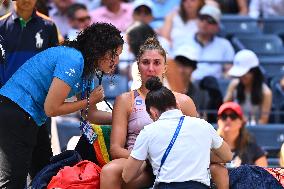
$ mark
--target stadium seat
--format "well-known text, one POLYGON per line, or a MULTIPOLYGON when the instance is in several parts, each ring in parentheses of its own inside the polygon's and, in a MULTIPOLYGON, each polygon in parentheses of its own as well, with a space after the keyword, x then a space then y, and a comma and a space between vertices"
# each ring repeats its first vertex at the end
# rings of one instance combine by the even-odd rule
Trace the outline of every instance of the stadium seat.
POLYGON ((253 135, 255 137, 256 141, 264 150, 268 152, 268 158, 278 158, 281 147, 284 141, 284 125, 282 124, 266 124, 268 125, 252 126, 247 126, 247 128, 251 135, 253 135))
POLYGON ((233 36, 237 34, 261 34, 261 30, 258 25, 258 20, 250 17, 249 16, 231 15, 223 15, 221 18, 221 28, 220 35, 229 39, 233 36))
POLYGON ((260 63, 260 65, 263 69, 264 73, 268 78, 272 78, 273 77, 279 73, 283 71, 284 71, 284 55, 278 55, 273 56, 259 57, 260 63))
POLYGON ((237 50, 248 49, 252 50, 253 51, 259 56, 264 56, 262 57, 269 56, 279 56, 284 55, 283 44, 281 38, 276 35, 271 34, 267 34, 265 35, 245 36, 232 37, 232 43, 236 48, 237 50))
POLYGON ((263 21, 263 32, 269 34, 276 34, 283 33, 284 31, 284 17, 282 16, 272 16, 274 17, 269 17, 263 18, 262 23, 263 21))
POLYGON ((284 71, 280 72, 277 73, 279 73, 277 76, 276 71, 274 77, 273 76, 270 82, 270 87, 272 91, 273 96, 272 101, 272 109, 274 111, 270 113, 270 120, 268 121, 275 123, 283 123, 284 121, 284 91, 281 87, 280 84, 280 80, 284 75, 284 71))
POLYGON ((279 167, 280 166, 279 163, 279 158, 270 158, 268 157, 267 159, 268 163, 268 167, 279 167))
POLYGON ((274 95, 273 98, 274 98, 273 100, 274 105, 275 103, 275 108, 278 109, 279 109, 284 106, 284 92, 281 88, 280 84, 280 80, 284 77, 284 71, 280 72, 282 74, 277 75, 275 73, 275 75, 271 81, 270 84, 271 89, 274 95))

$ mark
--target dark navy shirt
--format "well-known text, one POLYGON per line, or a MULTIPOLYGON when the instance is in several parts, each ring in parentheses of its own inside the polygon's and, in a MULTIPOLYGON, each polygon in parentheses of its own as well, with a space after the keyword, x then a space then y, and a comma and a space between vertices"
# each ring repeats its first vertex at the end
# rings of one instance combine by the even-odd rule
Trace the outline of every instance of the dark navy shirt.
POLYGON ((54 23, 46 16, 36 11, 34 11, 30 19, 25 25, 21 19, 14 10, 13 11, 4 16, 0 18, 0 34, 3 38, 2 47, 5 51, 5 55, 4 64, 0 64, 0 82, 1 86, 5 84, 20 66, 30 58, 39 52, 48 48, 54 46, 58 44, 58 34, 57 29, 54 23))

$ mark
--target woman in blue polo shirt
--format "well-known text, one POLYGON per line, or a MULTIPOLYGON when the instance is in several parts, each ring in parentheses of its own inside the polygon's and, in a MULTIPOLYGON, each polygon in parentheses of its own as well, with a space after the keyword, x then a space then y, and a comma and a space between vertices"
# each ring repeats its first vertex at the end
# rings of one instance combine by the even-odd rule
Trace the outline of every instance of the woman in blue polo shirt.
POLYGON ((104 92, 102 86, 98 86, 92 92, 90 86, 94 75, 100 72, 109 73, 113 71, 118 63, 118 57, 122 50, 123 40, 118 29, 109 24, 101 23, 96 23, 87 28, 79 34, 76 40, 72 41, 65 41, 63 45, 47 49, 36 55, 30 59, 22 66, 18 70, 7 82, 0 90, 0 188, 23 188, 25 184, 31 160, 33 150, 35 146, 38 127, 42 125, 48 116, 57 116, 74 112, 83 109, 89 121, 93 122, 97 119, 109 119, 111 115, 101 113, 95 108, 95 104, 103 100, 104 96, 104 92), (75 102, 65 102, 65 99, 80 93, 82 98, 75 102))

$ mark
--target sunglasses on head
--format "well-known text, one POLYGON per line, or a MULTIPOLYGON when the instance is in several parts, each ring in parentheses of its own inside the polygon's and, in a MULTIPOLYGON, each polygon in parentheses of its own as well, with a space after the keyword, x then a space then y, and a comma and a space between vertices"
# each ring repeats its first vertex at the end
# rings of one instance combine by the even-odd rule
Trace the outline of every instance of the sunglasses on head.
POLYGON ((201 15, 199 16, 200 20, 205 21, 209 24, 215 25, 218 23, 214 20, 215 19, 210 16, 206 15, 201 15))
POLYGON ((240 117, 235 113, 233 113, 227 114, 224 113, 220 115, 219 118, 223 120, 225 120, 229 117, 231 120, 235 120, 240 117))
POLYGON ((87 16, 83 17, 75 18, 76 20, 80 22, 84 22, 91 19, 91 17, 90 16, 87 16))

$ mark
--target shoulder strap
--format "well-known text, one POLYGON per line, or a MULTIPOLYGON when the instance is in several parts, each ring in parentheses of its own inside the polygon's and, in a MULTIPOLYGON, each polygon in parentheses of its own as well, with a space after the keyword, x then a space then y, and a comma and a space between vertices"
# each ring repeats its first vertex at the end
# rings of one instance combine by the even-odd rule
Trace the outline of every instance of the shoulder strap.
POLYGON ((179 121, 178 125, 174 134, 170 142, 170 143, 167 148, 161 160, 161 162, 158 172, 158 175, 160 171, 162 166, 163 166, 163 165, 173 146, 180 131, 185 116, 182 116, 179 121))

